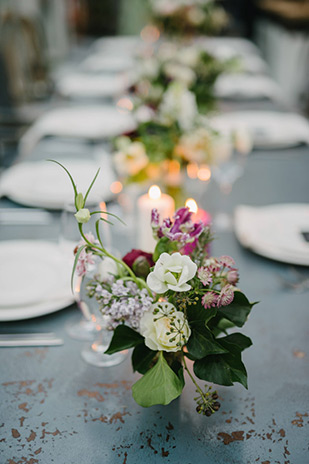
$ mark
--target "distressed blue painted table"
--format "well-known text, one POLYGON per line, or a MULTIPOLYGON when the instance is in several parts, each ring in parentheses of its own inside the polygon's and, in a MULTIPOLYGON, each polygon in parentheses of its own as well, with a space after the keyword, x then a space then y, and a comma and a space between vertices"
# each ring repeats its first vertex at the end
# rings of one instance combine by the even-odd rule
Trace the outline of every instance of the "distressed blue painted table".
MULTIPOLYGON (((244 332, 253 339, 254 345, 243 354, 249 377, 249 391, 238 385, 231 388, 218 387, 222 408, 210 418, 196 414, 193 400, 194 390, 188 378, 183 395, 166 407, 141 408, 132 399, 130 387, 139 376, 132 373, 129 358, 119 366, 103 369, 87 365, 80 357, 82 343, 69 338, 64 327, 79 312, 75 305, 48 316, 26 321, 1 324, 1 332, 34 331, 54 331, 65 340, 64 346, 48 348, 0 348, 1 379, 0 428, 0 464, 69 464, 73 463, 106 464, 136 464, 142 462, 153 463, 192 464, 197 462, 211 464, 304 464, 308 462, 309 384, 308 355, 308 292, 297 293, 282 286, 281 277, 287 277, 292 267, 257 256, 241 247, 231 231, 219 235, 213 246, 214 255, 229 254, 235 258, 241 274, 240 286, 252 301, 262 301, 253 310, 244 332)), ((270 203, 308 201, 309 148, 300 147, 293 149, 269 152, 255 152, 250 156, 245 175, 235 185, 227 206, 231 211, 237 204, 264 205, 270 203)), ((216 210, 218 189, 211 183, 203 198, 203 206, 212 213, 216 210)), ((32 228, 31 237, 56 239, 58 214, 55 214, 55 225, 47 231, 32 228)), ((23 232, 9 227, 2 227, 0 239, 21 238, 23 232)), ((126 237, 115 236, 114 246, 124 251, 128 248, 126 237)), ((299 272, 309 277, 309 268, 298 268, 299 272)))

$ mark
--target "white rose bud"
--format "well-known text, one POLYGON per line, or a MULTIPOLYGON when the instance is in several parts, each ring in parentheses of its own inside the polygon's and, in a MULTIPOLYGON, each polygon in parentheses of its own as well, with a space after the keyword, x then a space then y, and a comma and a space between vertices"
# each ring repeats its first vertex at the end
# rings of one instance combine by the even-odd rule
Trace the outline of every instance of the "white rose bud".
POLYGON ((90 219, 90 211, 86 208, 82 208, 74 215, 76 219, 79 223, 87 223, 90 219))
POLYGON ((181 347, 186 344, 191 334, 190 328, 183 312, 177 311, 175 307, 170 303, 164 302, 159 302, 152 305, 151 310, 147 311, 142 317, 140 321, 140 332, 145 338, 145 343, 147 347, 155 351, 164 351, 173 352, 180 351, 181 347))
POLYGON ((147 284, 152 291, 158 294, 163 294, 168 290, 172 290, 178 292, 183 292, 191 289, 191 285, 186 283, 195 276, 197 269, 197 265, 191 260, 189 256, 182 255, 178 252, 171 255, 167 253, 162 253, 156 263, 154 270, 147 276, 147 284))

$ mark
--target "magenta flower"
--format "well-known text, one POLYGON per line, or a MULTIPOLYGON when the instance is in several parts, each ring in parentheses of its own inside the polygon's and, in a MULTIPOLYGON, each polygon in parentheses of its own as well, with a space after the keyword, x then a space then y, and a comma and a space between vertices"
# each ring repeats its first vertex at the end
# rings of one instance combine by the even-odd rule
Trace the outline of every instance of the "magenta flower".
POLYGON ((208 292, 202 297, 201 302, 202 304, 205 309, 208 309, 217 305, 218 296, 216 293, 212 292, 208 292))
POLYGON ((217 307, 226 306, 230 304, 233 301, 234 297, 234 288, 232 285, 228 284, 222 288, 222 289, 219 295, 218 294, 217 307))

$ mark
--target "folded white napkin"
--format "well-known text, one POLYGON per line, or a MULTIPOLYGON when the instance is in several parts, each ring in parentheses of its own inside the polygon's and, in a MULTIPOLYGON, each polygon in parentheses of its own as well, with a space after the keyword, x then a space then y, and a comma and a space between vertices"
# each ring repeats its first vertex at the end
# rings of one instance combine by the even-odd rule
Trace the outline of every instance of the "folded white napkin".
POLYGON ((100 140, 119 135, 125 132, 131 131, 136 128, 136 123, 131 113, 120 110, 116 107, 110 106, 85 106, 87 105, 53 109, 46 113, 39 118, 37 120, 23 136, 20 141, 19 148, 19 152, 21 157, 29 155, 40 140, 47 136, 72 137, 83 138, 93 140, 100 140))
POLYGON ((132 69, 134 66, 134 62, 133 58, 128 55, 126 56, 117 56, 104 53, 94 53, 87 57, 81 64, 82 69, 93 72, 104 72, 117 73, 126 71, 132 69))
POLYGON ((227 132, 232 132, 240 128, 244 128, 250 133, 254 146, 258 148, 277 148, 294 146, 300 143, 309 143, 309 123, 303 116, 292 113, 282 113, 270 111, 242 111, 223 114, 212 118, 212 125, 220 131, 227 132))
POLYGON ((234 221, 235 233, 241 244, 251 249, 257 253, 276 260, 299 265, 309 265, 309 244, 303 237, 302 232, 309 232, 309 204, 279 204, 262 207, 238 206, 235 211, 234 221))
POLYGON ((55 84, 57 92, 61 95, 66 97, 82 99, 83 98, 112 98, 120 95, 124 93, 130 85, 129 77, 125 74, 117 75, 104 74, 96 75, 84 73, 69 73, 57 78, 55 84))
POLYGON ((279 87, 273 80, 266 76, 257 76, 248 74, 222 74, 217 80, 215 86, 215 92, 218 97, 223 98, 252 99, 268 98, 273 100, 277 100, 280 98, 281 92, 279 87))

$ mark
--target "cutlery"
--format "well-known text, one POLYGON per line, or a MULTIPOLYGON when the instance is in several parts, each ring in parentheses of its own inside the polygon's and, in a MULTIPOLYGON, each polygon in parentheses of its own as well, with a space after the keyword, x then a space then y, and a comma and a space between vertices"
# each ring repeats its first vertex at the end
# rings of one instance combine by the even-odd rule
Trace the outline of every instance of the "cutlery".
POLYGON ((10 347, 33 346, 56 346, 63 345, 63 339, 59 338, 53 333, 16 333, 12 334, 0 334, 0 347, 10 347))

